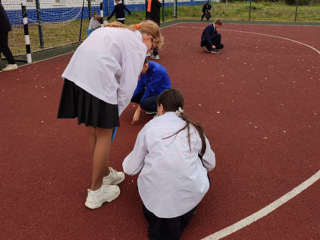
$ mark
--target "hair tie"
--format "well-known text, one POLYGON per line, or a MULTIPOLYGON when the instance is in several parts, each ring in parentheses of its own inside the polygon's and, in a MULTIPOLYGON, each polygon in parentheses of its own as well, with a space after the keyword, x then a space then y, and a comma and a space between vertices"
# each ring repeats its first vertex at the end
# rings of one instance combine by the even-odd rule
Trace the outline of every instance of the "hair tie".
POLYGON ((136 24, 136 29, 139 29, 140 28, 140 24, 136 24))
POLYGON ((180 106, 177 111, 176 109, 176 113, 180 118, 181 116, 181 115, 184 111, 180 106))

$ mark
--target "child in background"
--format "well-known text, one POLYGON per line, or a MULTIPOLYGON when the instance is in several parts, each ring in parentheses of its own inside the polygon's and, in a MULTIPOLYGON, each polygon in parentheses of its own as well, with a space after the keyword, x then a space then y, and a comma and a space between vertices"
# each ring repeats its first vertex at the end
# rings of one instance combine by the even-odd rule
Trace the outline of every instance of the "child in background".
POLYGON ((207 173, 215 167, 215 155, 211 148, 208 140, 201 125, 191 120, 188 116, 184 114, 184 99, 182 94, 176 89, 167 89, 158 96, 158 113, 159 117, 153 119, 146 124, 139 133, 133 150, 125 159, 123 163, 124 172, 130 175, 135 175, 141 170, 138 179, 138 190, 143 203, 143 213, 149 224, 148 233, 149 240, 166 239, 172 239, 177 240, 195 212, 196 208, 208 190, 210 185, 209 179, 207 173))
POLYGON ((151 49, 153 45, 162 44, 163 40, 158 25, 151 21, 144 21, 139 24, 128 26, 122 24, 118 22, 107 24, 105 28, 98 29, 77 48, 63 74, 64 82, 58 113, 58 118, 78 118, 78 124, 85 124, 88 132, 89 140, 89 147, 93 160, 93 164, 91 186, 88 190, 88 195, 85 204, 88 208, 93 209, 98 208, 105 202, 109 202, 117 198, 120 193, 120 189, 116 185, 123 181, 125 177, 123 172, 118 172, 108 166, 112 134, 115 127, 119 127, 119 117, 130 101, 137 84, 137 80, 141 72, 147 51, 151 49))
POLYGON ((207 52, 212 53, 218 54, 222 52, 218 50, 221 49, 225 46, 222 44, 221 43, 221 33, 220 35, 217 31, 218 28, 221 28, 222 24, 222 20, 220 19, 216 19, 213 24, 211 24, 205 28, 202 34, 201 39, 201 47, 205 46, 207 52))
POLYGON ((9 71, 18 69, 18 65, 16 63, 13 55, 9 47, 8 42, 8 35, 9 33, 12 29, 9 19, 5 10, 0 0, 0 61, 1 59, 1 52, 5 56, 8 62, 7 66, 1 70, 4 71, 9 71))
POLYGON ((114 14, 115 12, 116 16, 116 20, 124 24, 125 24, 125 10, 127 11, 130 16, 131 14, 131 13, 124 4, 119 1, 121 0, 115 0, 116 4, 114 7, 114 9, 110 16, 106 19, 108 19, 108 22, 112 17, 114 14))
POLYGON ((211 16, 210 11, 212 7, 211 6, 208 1, 204 6, 203 5, 202 12, 201 21, 203 21, 203 18, 206 17, 207 21, 211 18, 211 16))
MULTIPOLYGON (((151 20, 155 22, 160 26, 160 9, 162 6, 162 2, 161 4, 160 0, 148 0, 148 2, 146 14, 146 20, 151 20)), ((158 49, 156 46, 153 50, 153 54, 152 56, 150 52, 147 53, 147 56, 151 56, 152 59, 158 60, 160 59, 158 49)))
POLYGON ((101 26, 99 22, 98 21, 99 16, 97 12, 93 12, 92 17, 90 20, 88 29, 91 29, 91 31, 95 30, 95 29, 100 27, 101 26))

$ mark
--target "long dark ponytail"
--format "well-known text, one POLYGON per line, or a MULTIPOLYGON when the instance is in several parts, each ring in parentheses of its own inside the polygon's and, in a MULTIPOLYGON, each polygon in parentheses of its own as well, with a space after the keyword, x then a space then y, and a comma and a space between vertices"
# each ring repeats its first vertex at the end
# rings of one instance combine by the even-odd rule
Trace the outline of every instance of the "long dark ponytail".
POLYGON ((176 112, 186 123, 186 125, 175 133, 170 136, 169 136, 165 138, 169 138, 177 134, 185 129, 187 129, 188 133, 188 143, 191 151, 190 132, 190 124, 194 126, 198 132, 202 142, 202 147, 200 155, 202 157, 206 150, 206 148, 205 133, 203 128, 199 123, 192 121, 192 119, 183 112, 184 106, 184 98, 182 94, 179 90, 175 89, 168 89, 164 91, 158 96, 157 101, 159 107, 161 103, 162 104, 165 111, 168 112, 176 112))

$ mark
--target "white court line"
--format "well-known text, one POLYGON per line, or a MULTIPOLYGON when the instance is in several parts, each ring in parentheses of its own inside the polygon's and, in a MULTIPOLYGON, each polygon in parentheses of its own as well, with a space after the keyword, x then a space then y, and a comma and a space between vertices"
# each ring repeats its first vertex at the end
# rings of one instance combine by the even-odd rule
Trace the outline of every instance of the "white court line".
POLYGON ((281 39, 297 43, 305 46, 310 48, 315 51, 319 54, 320 54, 320 51, 313 47, 309 45, 298 41, 283 37, 267 34, 259 33, 249 32, 236 30, 232 30, 222 29, 225 31, 233 31, 235 32, 246 33, 260 35, 272 37, 281 39))
MULTIPOLYGON (((304 182, 289 192, 259 211, 243 219, 236 223, 202 239, 203 240, 217 240, 225 237, 245 227, 262 218, 270 213, 282 205, 296 196, 320 179, 320 170, 304 182)), ((286 40, 300 44, 310 48, 320 54, 320 51, 316 49, 311 46, 301 42, 287 38, 276 36, 274 35, 243 31, 233 30, 221 29, 227 31, 231 31, 245 33, 260 35, 277 38, 281 39, 286 40)), ((176 26, 179 27, 184 28, 184 26, 176 26)), ((200 28, 198 27, 190 27, 193 28, 200 28)), ((189 26, 185 28, 190 28, 189 26)))
POLYGON ((264 208, 253 214, 228 227, 225 228, 213 234, 202 239, 203 240, 217 240, 227 236, 247 226, 265 216, 273 211, 305 190, 314 183, 320 179, 320 169, 319 171, 301 184, 289 192, 270 204, 264 208))
MULTIPOLYGON (((283 37, 267 34, 251 32, 236 30, 220 29, 220 31, 230 31, 234 32, 245 33, 259 35, 271 37, 277 38, 289 41, 303 45, 309 48, 310 48, 315 51, 319 54, 320 54, 320 51, 313 47, 307 44, 291 39, 283 37)), ((180 26, 176 26, 174 27, 185 28, 201 28, 199 27, 192 27, 180 26)), ((202 27, 201 29, 203 29, 202 27)))

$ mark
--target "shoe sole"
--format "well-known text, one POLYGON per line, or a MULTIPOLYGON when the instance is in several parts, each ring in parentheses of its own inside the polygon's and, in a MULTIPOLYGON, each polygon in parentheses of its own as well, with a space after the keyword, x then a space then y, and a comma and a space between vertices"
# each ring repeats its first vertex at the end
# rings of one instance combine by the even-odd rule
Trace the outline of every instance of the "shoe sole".
POLYGON ((100 203, 94 204, 91 203, 86 201, 85 204, 86 207, 90 209, 95 209, 99 208, 106 202, 110 202, 116 199, 120 194, 120 189, 118 189, 116 193, 111 197, 107 199, 106 200, 106 201, 100 203))
POLYGON ((12 70, 17 70, 19 68, 16 68, 12 69, 6 70, 2 70, 3 72, 14 71, 12 70))

